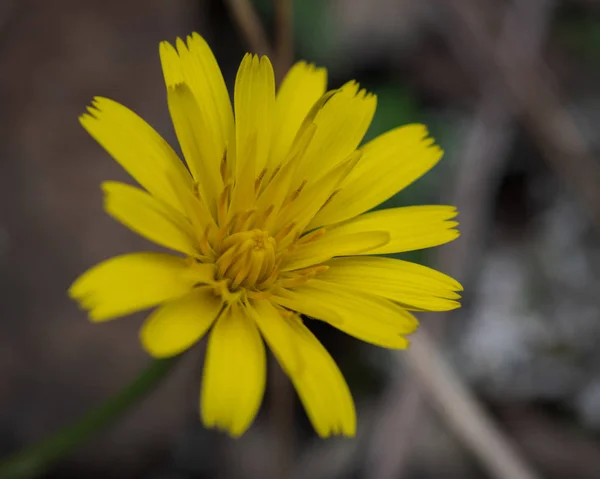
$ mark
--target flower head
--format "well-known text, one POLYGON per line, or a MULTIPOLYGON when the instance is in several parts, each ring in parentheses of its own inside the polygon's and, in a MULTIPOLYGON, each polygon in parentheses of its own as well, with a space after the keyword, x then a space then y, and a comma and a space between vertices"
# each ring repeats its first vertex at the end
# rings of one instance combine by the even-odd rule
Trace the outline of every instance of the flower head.
POLYGON ((126 107, 106 98, 96 98, 80 120, 85 129, 126 169, 142 188, 115 182, 103 183, 106 211, 133 231, 179 254, 146 252, 117 256, 90 269, 76 280, 69 291, 94 321, 104 321, 158 305, 141 329, 141 344, 155 358, 181 354, 210 330, 201 396, 201 415, 205 424, 239 436, 249 427, 260 406, 266 384, 266 342, 293 383, 319 436, 353 435, 357 424, 351 394, 333 359, 306 326, 300 315, 320 320, 362 340, 388 348, 407 348, 406 336, 417 329, 417 321, 409 311, 442 311, 458 307, 458 282, 428 267, 376 255, 414 250, 443 244, 457 237, 454 207, 418 206, 367 212, 430 170, 443 155, 422 124, 399 127, 359 147, 376 109, 376 98, 352 82, 326 93, 326 71, 300 61, 290 70, 277 93, 270 59, 246 54, 237 73, 232 107, 224 81, 210 48, 197 33, 183 41, 178 39, 175 47, 163 41, 160 51, 170 113, 186 164, 148 124, 126 107))

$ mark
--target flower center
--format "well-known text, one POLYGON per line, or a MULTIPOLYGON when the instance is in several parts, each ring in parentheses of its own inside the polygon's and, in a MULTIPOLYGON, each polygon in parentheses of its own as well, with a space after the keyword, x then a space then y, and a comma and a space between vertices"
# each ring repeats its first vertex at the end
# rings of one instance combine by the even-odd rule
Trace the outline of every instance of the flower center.
POLYGON ((240 287, 260 290, 270 283, 277 272, 276 255, 276 240, 263 230, 256 229, 247 231, 235 233, 223 239, 221 253, 216 262, 218 278, 227 280, 230 291, 234 291, 240 287))

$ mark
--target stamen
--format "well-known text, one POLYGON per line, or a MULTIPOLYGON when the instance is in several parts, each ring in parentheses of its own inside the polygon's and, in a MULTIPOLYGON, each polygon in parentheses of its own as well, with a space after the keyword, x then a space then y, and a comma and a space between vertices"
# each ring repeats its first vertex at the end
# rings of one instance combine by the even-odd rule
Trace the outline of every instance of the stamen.
POLYGON ((326 230, 325 228, 321 228, 312 232, 300 237, 296 243, 296 245, 306 244, 319 238, 325 234, 326 230))
POLYGON ((292 221, 287 226, 282 229, 276 234, 274 238, 277 243, 281 243, 284 238, 289 234, 296 225, 296 222, 292 221))
POLYGON ((323 204, 320 208, 320 210, 321 210, 330 203, 333 198, 338 194, 341 189, 338 189, 334 191, 323 204))
POLYGON ((276 244, 273 238, 268 238, 268 242, 270 243, 270 247, 264 247, 264 257, 262 262, 262 266, 260 270, 259 278, 263 278, 271 274, 276 262, 276 251, 275 253, 276 244))
POLYGON ((257 251, 248 258, 248 262, 250 266, 249 271, 246 278, 246 283, 250 285, 255 285, 258 280, 262 270, 265 265, 265 249, 261 249, 263 250, 257 251))
POLYGON ((225 252, 221 255, 217 261, 217 272, 220 277, 224 277, 226 272, 232 264, 237 252, 238 245, 234 245, 234 246, 230 248, 225 250, 225 252))
POLYGON ((278 164, 274 171, 273 172, 270 176, 268 181, 266 184, 270 183, 276 176, 279 172, 282 167, 282 164, 278 164))
POLYGON ((273 294, 269 291, 261 291, 247 290, 246 293, 249 299, 260 300, 266 299, 272 295, 273 294))
POLYGON ((302 276, 297 277, 285 279, 282 279, 279 284, 283 287, 286 288, 295 288, 301 286, 307 282, 309 278, 306 278, 302 276))
POLYGON ((232 234, 239 231, 236 224, 239 220, 240 216, 244 213, 241 212, 237 212, 232 215, 227 224, 225 228, 225 230, 228 234, 232 234))
POLYGON ((267 170, 265 167, 260 173, 258 177, 255 181, 255 185, 254 189, 255 191, 255 195, 258 196, 258 193, 262 182, 266 174, 267 170))
POLYGON ((287 235, 283 236, 278 242, 278 246, 280 250, 288 252, 292 252, 296 248, 298 239, 299 239, 301 234, 301 230, 297 229, 296 223, 294 222, 294 227, 289 231, 287 235))
POLYGON ((195 197, 201 200, 202 200, 202 198, 200 192, 200 184, 198 181, 194 181, 193 186, 193 193, 195 197))
POLYGON ((304 270, 298 270, 291 273, 287 273, 292 277, 285 278, 280 281, 281 286, 287 288, 291 288, 300 286, 304 284, 317 275, 328 270, 330 266, 322 265, 312 267, 303 269, 304 270))
POLYGON ((265 277, 270 277, 276 264, 276 242, 266 231, 255 229, 250 231, 246 230, 229 236, 221 244, 223 252, 217 261, 217 277, 230 280, 229 286, 231 291, 241 287, 254 289, 265 277))
POLYGON ((307 183, 307 180, 303 180, 302 182, 296 190, 288 197, 284 203, 284 206, 292 202, 299 197, 299 196, 307 183))
POLYGON ((248 238, 248 237, 252 235, 252 232, 240 232, 231 235, 226 238, 223 242, 223 248, 228 249, 236 245, 244 243, 248 238))
POLYGON ((327 265, 316 265, 318 266, 314 266, 298 270, 293 271, 292 274, 310 275, 312 277, 316 276, 316 275, 327 271, 330 267, 327 265))
POLYGON ((243 266, 239 270, 235 276, 232 282, 231 287, 233 290, 237 289, 242 282, 247 278, 252 268, 252 253, 249 249, 246 253, 246 257, 241 261, 239 261, 243 266))
POLYGON ((256 222, 255 220, 257 216, 257 212, 256 209, 252 209, 247 211, 249 212, 249 213, 246 218, 244 223, 241 225, 240 230, 243 231, 247 231, 256 228, 256 222))
POLYGON ((199 244, 201 253, 206 256, 214 258, 216 254, 210 244, 209 239, 209 235, 212 224, 208 224, 205 229, 201 236, 199 244))
POLYGON ((273 203, 262 212, 262 213, 258 215, 257 220, 257 224, 256 226, 266 230, 269 223, 270 216, 271 216, 274 210, 275 206, 273 203))
POLYGON ((283 255, 279 255, 276 259, 275 263, 272 270, 271 274, 258 285, 259 289, 267 288, 271 286, 279 276, 281 264, 282 264, 284 257, 283 255))
POLYGON ((220 173, 224 183, 227 184, 229 179, 228 165, 227 162, 227 148, 225 148, 222 159, 220 165, 220 173))
POLYGON ((232 186, 232 184, 230 181, 225 187, 219 198, 217 209, 217 217, 219 226, 223 226, 226 225, 226 221, 229 203, 232 186))
POLYGON ((234 214, 228 225, 228 231, 233 234, 244 231, 241 228, 241 224, 245 221, 246 217, 249 213, 249 211, 241 211, 234 214))

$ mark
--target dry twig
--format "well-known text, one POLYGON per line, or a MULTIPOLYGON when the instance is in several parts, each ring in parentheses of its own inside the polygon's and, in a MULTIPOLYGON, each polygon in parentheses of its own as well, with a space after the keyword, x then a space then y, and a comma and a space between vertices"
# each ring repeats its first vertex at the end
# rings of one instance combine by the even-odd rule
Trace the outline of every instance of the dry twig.
MULTIPOLYGON (((487 16, 479 0, 462 0, 453 2, 439 2, 455 14, 449 16, 452 34, 455 39, 460 35, 467 35, 464 41, 478 50, 478 68, 482 71, 492 72, 500 78, 511 98, 517 112, 521 114, 529 131, 558 177, 565 182, 572 192, 582 200, 584 206, 590 214, 598 232, 600 229, 600 166, 591 152, 587 141, 580 131, 574 118, 564 106, 560 95, 545 64, 538 58, 531 58, 523 49, 519 38, 510 38, 506 49, 497 50, 485 26, 487 16)), ((529 1, 523 0, 523 6, 529 5, 529 1)))
MULTIPOLYGON (((467 136, 449 203, 457 206, 461 214, 461 239, 440 249, 435 262, 436 267, 462 281, 466 281, 483 243, 494 192, 494 181, 498 177, 514 134, 512 113, 503 84, 499 81, 495 72, 476 70, 483 96, 474 115, 472 126, 467 136)), ((419 390, 414 381, 428 380, 425 375, 398 380, 399 384, 390 388, 383 401, 381 415, 368 455, 368 464, 377 479, 400 478, 408 463, 414 435, 424 411, 419 390)), ((532 1, 520 0, 508 10, 498 39, 494 47, 499 52, 512 48, 514 42, 518 41, 523 56, 529 58, 536 57, 550 21, 551 5, 547 0, 532 1)), ((483 416, 483 423, 474 410, 467 407, 463 422, 475 424, 480 422, 481 441, 498 436, 500 441, 505 445, 504 449, 510 451, 508 440, 501 437, 493 424, 483 416)), ((517 475, 500 475, 499 477, 527 477, 527 466, 516 456, 511 459, 516 462, 511 471, 517 475)), ((475 450, 491 471, 504 474, 503 469, 497 469, 493 460, 482 454, 483 450, 475 450)), ((446 318, 438 314, 428 316, 438 327, 431 334, 440 333, 446 318)), ((452 46, 463 57, 468 48, 449 37, 452 46)), ((465 388, 463 395, 473 404, 477 404, 465 388)), ((455 34, 443 23, 444 32, 450 37, 455 34)), ((418 352, 408 351, 409 364, 418 352)), ((433 374, 425 369, 422 374, 433 374)), ((465 428, 466 435, 473 429, 465 428)), ((398 363, 402 362, 402 357, 397 357, 398 363)), ((420 348, 428 347, 428 342, 420 348)), ((444 401, 443 396, 437 400, 444 401)))
POLYGON ((276 23, 275 50, 275 56, 274 61, 277 81, 279 84, 293 63, 293 4, 292 0, 274 0, 274 6, 276 23))
POLYGON ((250 0, 225 0, 228 6, 234 21, 253 53, 271 56, 271 51, 266 33, 258 16, 250 0))
POLYGON ((499 479, 534 479, 538 477, 493 422, 458 376, 438 352, 438 348, 425 331, 421 331, 414 337, 407 361, 412 373, 417 377, 420 384, 448 424, 456 434, 476 455, 491 475, 499 479))

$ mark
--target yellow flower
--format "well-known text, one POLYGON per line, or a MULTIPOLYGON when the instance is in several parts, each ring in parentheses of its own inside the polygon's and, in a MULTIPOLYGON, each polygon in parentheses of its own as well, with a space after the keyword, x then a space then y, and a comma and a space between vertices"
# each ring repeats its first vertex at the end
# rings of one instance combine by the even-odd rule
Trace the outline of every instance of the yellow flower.
POLYGON ((354 404, 344 378, 329 354, 305 325, 300 315, 324 321, 352 336, 386 348, 407 348, 407 336, 419 325, 410 311, 443 311, 458 307, 460 285, 449 277, 427 267, 378 255, 416 250, 442 244, 458 237, 455 208, 447 206, 403 207, 365 213, 423 175, 443 156, 423 125, 413 124, 393 130, 358 148, 376 109, 376 98, 352 82, 326 93, 326 70, 301 62, 292 67, 277 93, 270 59, 246 54, 235 79, 233 109, 218 64, 204 39, 195 33, 184 41, 159 45, 170 113, 187 166, 155 130, 129 109, 107 98, 96 98, 80 120, 82 125, 144 189, 116 182, 104 182, 105 210, 120 222, 150 240, 182 255, 149 252, 122 255, 102 262, 79 277, 69 291, 94 321, 104 321, 158 305, 139 333, 144 347, 153 357, 170 357, 190 348, 212 327, 208 340, 200 407, 204 424, 240 436, 251 424, 261 404, 266 378, 265 341, 293 383, 318 435, 355 435, 356 421, 354 404))

